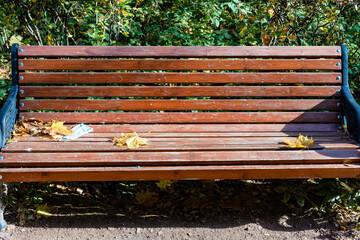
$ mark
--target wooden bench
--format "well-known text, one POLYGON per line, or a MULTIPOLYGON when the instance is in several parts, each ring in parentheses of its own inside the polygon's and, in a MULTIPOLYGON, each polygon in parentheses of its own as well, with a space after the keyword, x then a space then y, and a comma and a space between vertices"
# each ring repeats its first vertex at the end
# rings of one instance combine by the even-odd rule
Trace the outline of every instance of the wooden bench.
POLYGON ((54 181, 94 181, 188 179, 270 179, 293 178, 360 178, 359 126, 360 109, 350 92, 348 84, 348 62, 346 46, 308 47, 154 47, 24 46, 14 45, 12 49, 12 73, 13 83, 7 100, 1 112, 1 148, 0 173, 3 182, 54 181), (18 142, 6 143, 17 118, 21 119, 36 118, 45 121, 53 119, 65 121, 69 124, 86 123, 93 127, 94 131, 74 141, 61 142, 33 137, 18 137, 18 142), (135 132, 149 140, 149 145, 132 150, 114 146, 112 138, 128 132, 135 132), (299 133, 314 137, 315 145, 308 150, 288 150, 283 143, 283 139, 295 139, 299 133), (343 123, 353 139, 345 134, 343 123))

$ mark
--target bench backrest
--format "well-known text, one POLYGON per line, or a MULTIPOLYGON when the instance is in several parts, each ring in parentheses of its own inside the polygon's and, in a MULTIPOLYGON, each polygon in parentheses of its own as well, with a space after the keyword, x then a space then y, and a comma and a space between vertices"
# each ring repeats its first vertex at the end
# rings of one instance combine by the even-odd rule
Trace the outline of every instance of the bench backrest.
POLYGON ((57 119, 72 123, 255 123, 340 123, 341 55, 340 46, 318 47, 199 47, 105 47, 71 46, 62 47, 54 46, 20 46, 18 52, 20 95, 20 118, 38 118, 44 120, 57 119))

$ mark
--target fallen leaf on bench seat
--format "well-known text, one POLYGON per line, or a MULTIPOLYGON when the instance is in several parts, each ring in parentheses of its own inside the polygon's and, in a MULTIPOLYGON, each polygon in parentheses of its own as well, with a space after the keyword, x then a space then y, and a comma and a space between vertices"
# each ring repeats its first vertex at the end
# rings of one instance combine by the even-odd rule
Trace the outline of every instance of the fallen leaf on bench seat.
POLYGON ((58 139, 65 135, 70 135, 74 132, 73 131, 68 129, 64 124, 63 126, 64 122, 53 120, 49 122, 44 122, 40 120, 32 118, 28 119, 26 119, 22 121, 17 122, 15 126, 15 130, 13 132, 13 136, 24 136, 28 135, 35 136, 41 136, 45 138, 58 139))
POLYGON ((7 142, 9 143, 14 142, 18 142, 18 140, 14 138, 10 139, 8 139, 7 142))
POLYGON ((35 135, 41 132, 43 128, 43 121, 32 118, 30 119, 26 119, 22 121, 16 123, 15 128, 14 132, 13 130, 13 135, 16 136, 25 136, 29 134, 31 135, 35 135))
POLYGON ((302 149, 312 147, 314 142, 312 136, 309 140, 307 137, 308 136, 304 136, 300 134, 299 135, 295 141, 294 140, 286 139, 284 141, 285 144, 287 144, 286 148, 293 148, 302 149))
POLYGON ((63 126, 64 122, 53 120, 50 122, 45 123, 45 128, 42 133, 49 136, 54 139, 59 139, 63 136, 66 135, 70 135, 74 132, 73 131, 68 129, 67 127, 63 126))
POLYGON ((135 133, 126 133, 124 134, 122 133, 121 137, 116 138, 113 138, 112 143, 113 141, 116 145, 117 146, 122 146, 126 144, 129 149, 132 149, 140 147, 138 146, 146 145, 148 144, 148 140, 144 138, 139 137, 137 133, 133 132, 135 133))

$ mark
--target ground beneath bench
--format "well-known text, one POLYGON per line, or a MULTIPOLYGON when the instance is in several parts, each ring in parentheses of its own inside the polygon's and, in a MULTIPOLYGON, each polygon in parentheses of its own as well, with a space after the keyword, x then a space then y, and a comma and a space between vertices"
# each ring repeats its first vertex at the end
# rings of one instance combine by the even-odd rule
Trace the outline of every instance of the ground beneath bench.
POLYGON ((161 216, 155 216, 143 218, 129 218, 121 216, 86 215, 78 216, 56 217, 44 218, 34 222, 30 222, 22 226, 16 225, 13 221, 9 221, 9 225, 7 231, 10 239, 35 239, 39 240, 56 239, 278 239, 359 239, 359 237, 348 231, 340 231, 336 229, 331 219, 317 219, 295 215, 291 212, 282 210, 274 211, 265 211, 261 209, 253 209, 245 213, 221 215, 216 219, 198 220, 187 221, 161 216))
POLYGON ((5 216, 8 226, 5 232, 9 239, 35 239, 39 240, 58 239, 277 239, 360 239, 360 232, 355 230, 355 225, 359 214, 355 212, 355 217, 338 214, 342 211, 330 213, 329 209, 325 209, 328 213, 320 215, 314 211, 308 200, 304 202, 305 206, 301 209, 292 194, 286 205, 283 201, 284 195, 280 190, 287 186, 293 189, 312 187, 307 193, 308 198, 316 204, 323 200, 317 198, 315 193, 320 190, 326 190, 325 183, 331 183, 335 181, 320 181, 319 189, 315 188, 318 184, 308 180, 286 181, 236 181, 177 181, 109 182, 76 182, 45 184, 14 184, 9 186, 7 202, 11 201, 17 205, 6 208, 5 216), (49 206, 44 210, 53 215, 49 217, 42 217, 37 220, 27 220, 24 224, 20 224, 16 209, 26 209, 28 218, 38 205, 26 204, 25 199, 35 199, 35 197, 42 197, 41 206, 49 206))

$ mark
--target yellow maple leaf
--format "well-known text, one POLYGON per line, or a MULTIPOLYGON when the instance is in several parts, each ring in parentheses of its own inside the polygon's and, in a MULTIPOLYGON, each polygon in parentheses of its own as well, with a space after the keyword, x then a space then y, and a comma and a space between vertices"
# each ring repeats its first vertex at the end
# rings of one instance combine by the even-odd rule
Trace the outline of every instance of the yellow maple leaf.
POLYGON ((133 132, 135 133, 128 133, 124 134, 122 133, 121 137, 115 138, 113 138, 112 143, 113 141, 116 145, 117 146, 122 146, 126 144, 129 149, 132 149, 140 147, 138 146, 146 145, 148 144, 148 140, 144 138, 139 137, 137 133, 133 132))
POLYGON ((63 125, 65 123, 59 121, 53 120, 49 122, 44 123, 43 121, 37 119, 32 118, 28 119, 27 119, 17 122, 15 126, 15 130, 13 132, 13 136, 24 136, 28 135, 35 136, 40 136, 44 138, 55 139, 59 139, 63 136, 66 135, 70 135, 74 132, 73 131, 68 129, 67 127, 63 125))
POLYGON ((67 127, 63 125, 65 123, 61 121, 52 120, 51 122, 46 123, 46 126, 44 131, 43 129, 43 133, 49 136, 54 139, 59 139, 63 136, 66 135, 70 135, 74 132, 73 131, 68 129, 67 127))
POLYGON ((17 142, 19 141, 15 138, 10 138, 12 139, 8 139, 7 142, 9 143, 13 142, 17 142))
POLYGON ((35 210, 36 217, 39 218, 42 216, 49 217, 53 215, 50 213, 51 207, 48 206, 46 202, 45 204, 41 205, 38 205, 36 209, 35 210))
POLYGON ((284 143, 288 145, 285 147, 289 148, 293 148, 302 149, 308 148, 312 146, 313 146, 314 142, 313 138, 311 137, 309 140, 307 136, 300 135, 302 134, 300 133, 296 140, 285 139, 284 142, 284 143))
POLYGON ((165 190, 166 188, 171 186, 174 181, 170 180, 161 180, 155 184, 162 190, 165 190))

